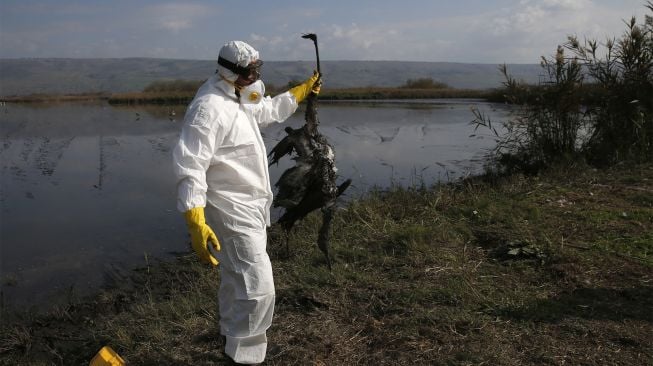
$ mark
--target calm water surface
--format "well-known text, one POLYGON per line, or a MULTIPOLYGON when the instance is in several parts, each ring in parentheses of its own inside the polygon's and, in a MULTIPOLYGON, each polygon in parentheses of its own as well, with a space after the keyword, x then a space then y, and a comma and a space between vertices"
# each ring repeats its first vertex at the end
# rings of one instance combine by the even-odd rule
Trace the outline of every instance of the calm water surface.
MULTIPOLYGON (((175 209, 175 183, 171 166, 171 152, 178 138, 184 107, 114 107, 104 104, 57 104, 44 106, 10 105, 0 108, 0 156, 2 169, 0 184, 0 277, 4 304, 41 304, 51 293, 84 292, 97 287, 113 274, 188 250, 188 241, 182 216, 175 209)), ((474 129, 468 124, 473 118, 470 107, 475 106, 496 120, 508 117, 508 111, 501 106, 472 100, 431 100, 427 101, 406 101, 321 103, 319 110, 320 130, 334 146, 341 180, 352 177, 353 185, 347 192, 348 199, 359 197, 372 187, 387 187, 392 184, 410 185, 448 180, 482 171, 482 155, 494 144, 490 136, 469 138, 474 129)), ((268 150, 285 135, 283 128, 287 125, 297 128, 303 124, 303 114, 300 110, 284 124, 272 126, 262 131, 268 150)), ((287 157, 280 164, 270 168, 272 183, 293 163, 287 157)))

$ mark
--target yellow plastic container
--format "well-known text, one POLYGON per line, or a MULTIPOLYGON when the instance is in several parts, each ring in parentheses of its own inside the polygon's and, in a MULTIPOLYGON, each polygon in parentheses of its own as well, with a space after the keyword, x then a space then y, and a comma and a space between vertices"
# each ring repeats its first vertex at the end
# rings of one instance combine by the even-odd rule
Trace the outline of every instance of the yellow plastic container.
POLYGON ((93 359, 90 362, 89 366, 125 366, 126 364, 124 360, 109 346, 105 346, 101 349, 100 349, 93 359))

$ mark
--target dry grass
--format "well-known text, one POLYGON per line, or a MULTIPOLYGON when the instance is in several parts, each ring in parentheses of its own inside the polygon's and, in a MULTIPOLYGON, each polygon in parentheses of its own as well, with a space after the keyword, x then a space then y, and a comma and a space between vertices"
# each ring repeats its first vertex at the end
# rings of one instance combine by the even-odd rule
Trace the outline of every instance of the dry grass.
POLYGON ((0 102, 15 103, 37 103, 50 102, 54 103, 59 102, 79 102, 90 101, 105 100, 109 99, 109 95, 106 93, 99 92, 95 93, 67 94, 64 95, 52 94, 34 94, 19 96, 8 96, 0 97, 0 102))
POLYGON ((107 101, 111 104, 156 104, 179 105, 185 105, 189 103, 195 95, 195 91, 154 91, 150 92, 139 92, 117 93, 112 94, 107 101))
MULTIPOLYGON (((332 244, 335 261, 333 272, 329 272, 315 244, 319 215, 310 215, 291 234, 290 256, 286 256, 282 235, 274 228, 270 232, 269 251, 273 262, 277 292, 275 319, 269 334, 268 365, 401 365, 424 364, 463 365, 477 364, 498 365, 647 365, 653 363, 653 284, 653 239, 653 166, 649 164, 598 171, 582 167, 551 170, 537 177, 512 176, 506 178, 478 179, 430 188, 395 188, 387 192, 376 192, 337 211, 332 244)), ((109 344, 133 365, 208 365, 225 363, 217 327, 217 272, 199 265, 192 254, 171 263, 161 263, 139 270, 92 298, 74 302, 47 314, 4 314, 0 339, 0 364, 84 364, 102 345, 109 344)))
MULTIPOLYGON (((39 94, 5 97, 0 98, 0 102, 21 103, 65 102, 105 100, 112 105, 152 104, 175 105, 187 105, 192 99, 196 92, 196 88, 191 90, 186 88, 178 90, 160 89, 154 89, 137 92, 114 93, 110 94, 102 93, 91 93, 71 95, 39 94)), ((402 87, 394 88, 387 88, 365 87, 367 88, 323 89, 320 95, 320 99, 327 100, 368 100, 391 99, 422 99, 445 98, 473 98, 486 99, 499 102, 504 102, 501 98, 496 96, 501 93, 491 90, 459 89, 450 88, 430 89, 414 89, 402 87)), ((286 91, 271 89, 271 96, 286 91)))
MULTIPOLYGON (((492 91, 480 90, 447 88, 437 89, 381 88, 368 87, 364 88, 329 89, 325 87, 320 94, 320 100, 368 100, 391 99, 421 99, 444 98, 488 98, 493 96, 492 91)), ((187 104, 194 97, 195 91, 157 91, 155 92, 145 92, 117 93, 112 95, 109 99, 109 103, 114 104, 187 104)), ((278 90, 274 95, 286 90, 278 90)))
POLYGON ((366 88, 354 88, 332 89, 325 88, 320 94, 320 99, 325 100, 362 100, 395 99, 424 99, 447 98, 489 98, 492 93, 488 90, 463 89, 447 88, 433 88, 429 89, 409 88, 404 87, 394 88, 364 87, 366 88))

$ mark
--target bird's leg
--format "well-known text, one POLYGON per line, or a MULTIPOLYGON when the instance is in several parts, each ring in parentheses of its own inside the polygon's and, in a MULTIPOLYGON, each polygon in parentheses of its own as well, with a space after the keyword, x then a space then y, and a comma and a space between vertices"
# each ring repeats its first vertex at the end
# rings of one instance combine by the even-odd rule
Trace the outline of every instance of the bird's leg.
POLYGON ((333 206, 322 209, 323 215, 323 222, 319 232, 318 241, 318 246, 320 250, 324 253, 327 263, 329 270, 332 270, 331 263, 329 253, 330 229, 331 223, 333 216, 333 206))
POLYGON ((288 229, 284 230, 286 235, 286 258, 289 258, 290 256, 289 247, 289 243, 290 233, 292 229, 292 227, 290 228, 286 228, 288 229))

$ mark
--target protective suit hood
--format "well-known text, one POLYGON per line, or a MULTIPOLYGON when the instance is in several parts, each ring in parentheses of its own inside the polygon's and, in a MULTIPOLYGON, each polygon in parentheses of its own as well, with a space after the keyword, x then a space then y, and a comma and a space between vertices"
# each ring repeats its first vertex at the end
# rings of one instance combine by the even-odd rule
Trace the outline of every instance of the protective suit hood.
MULTIPOLYGON (((230 41, 223 45, 219 52, 219 59, 221 58, 240 67, 247 67, 251 62, 259 60, 259 52, 250 45, 241 41, 230 41)), ((238 75, 221 64, 218 64, 217 70, 219 74, 227 80, 234 82, 238 77, 238 75)))

